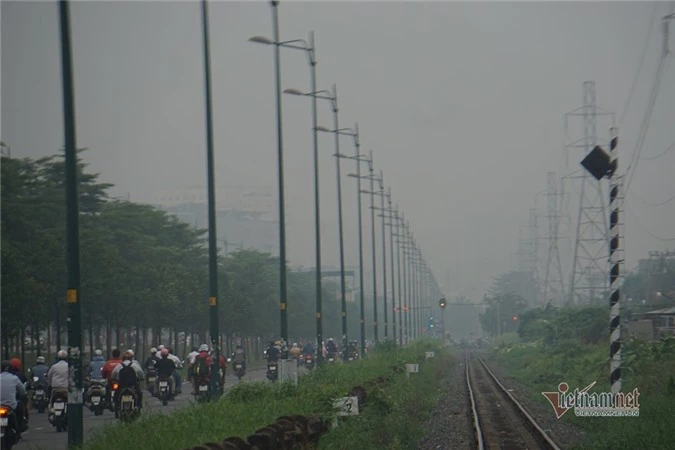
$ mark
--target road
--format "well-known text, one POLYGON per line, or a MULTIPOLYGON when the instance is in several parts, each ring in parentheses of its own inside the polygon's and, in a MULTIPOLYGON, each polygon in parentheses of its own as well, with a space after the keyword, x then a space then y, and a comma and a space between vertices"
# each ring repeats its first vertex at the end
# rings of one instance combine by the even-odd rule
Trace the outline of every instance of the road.
MULTIPOLYGON (((24 433, 21 441, 14 448, 18 450, 28 450, 63 449, 67 448, 67 432, 58 433, 54 427, 48 422, 47 413, 39 414, 33 409, 30 413, 29 430, 24 433)), ((188 383, 184 381, 182 394, 178 396, 166 406, 162 406, 161 402, 145 391, 143 395, 144 405, 143 414, 154 413, 169 414, 177 409, 185 407, 195 403, 194 397, 190 394, 192 389, 188 383)), ((115 422, 114 414, 108 410, 101 416, 96 416, 85 407, 84 412, 84 438, 85 442, 100 428, 105 424, 111 424, 115 422)), ((265 369, 255 369, 248 372, 240 382, 265 381, 265 369)), ((234 376, 228 372, 225 389, 226 392, 240 381, 234 376)))

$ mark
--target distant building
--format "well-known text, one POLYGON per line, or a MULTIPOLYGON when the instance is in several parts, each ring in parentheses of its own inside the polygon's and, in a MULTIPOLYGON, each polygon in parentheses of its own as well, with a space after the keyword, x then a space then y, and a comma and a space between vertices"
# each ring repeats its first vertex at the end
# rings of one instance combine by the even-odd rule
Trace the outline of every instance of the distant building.
MULTIPOLYGON (((273 188, 257 187, 219 187, 215 190, 216 224, 218 246, 223 252, 228 253, 239 248, 250 248, 275 255, 279 254, 278 223, 275 192, 273 188)), ((182 189, 164 189, 156 192, 153 196, 153 204, 166 212, 174 215, 183 221, 197 228, 208 228, 208 212, 206 187, 196 186, 182 189)))

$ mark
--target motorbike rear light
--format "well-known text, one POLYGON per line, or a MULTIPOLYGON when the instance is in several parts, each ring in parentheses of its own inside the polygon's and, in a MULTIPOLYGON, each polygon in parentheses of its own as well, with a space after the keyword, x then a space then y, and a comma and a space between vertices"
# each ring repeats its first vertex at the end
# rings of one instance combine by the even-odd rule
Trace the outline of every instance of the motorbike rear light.
POLYGON ((113 390, 117 390, 119 386, 119 384, 115 383, 113 383, 112 388, 113 390))
POLYGON ((10 413, 10 409, 7 407, 2 406, 1 408, 0 406, 0 417, 5 417, 9 415, 10 413))

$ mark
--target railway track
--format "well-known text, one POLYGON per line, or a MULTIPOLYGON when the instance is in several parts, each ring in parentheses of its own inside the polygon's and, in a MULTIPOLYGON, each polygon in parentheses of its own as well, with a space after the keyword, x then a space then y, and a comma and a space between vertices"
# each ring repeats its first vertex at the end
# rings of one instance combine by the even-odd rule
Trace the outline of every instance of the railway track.
POLYGON ((476 442, 478 450, 531 450, 535 449, 560 450, 559 446, 551 439, 522 406, 500 382, 478 355, 467 352, 465 357, 466 377, 472 413, 472 418, 476 442))

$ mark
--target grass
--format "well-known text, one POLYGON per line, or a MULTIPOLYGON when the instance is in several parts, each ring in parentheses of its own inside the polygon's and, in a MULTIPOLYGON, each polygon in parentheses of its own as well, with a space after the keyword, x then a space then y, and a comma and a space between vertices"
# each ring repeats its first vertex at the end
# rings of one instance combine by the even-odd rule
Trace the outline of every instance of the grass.
MULTIPOLYGON (((675 421, 675 349, 675 338, 659 342, 651 343, 628 340, 622 344, 624 363, 622 374, 622 392, 628 392, 635 388, 639 389, 640 417, 576 417, 571 411, 560 419, 585 430, 588 441, 574 450, 597 450, 604 449, 621 450, 674 448, 672 426, 675 421)), ((609 371, 607 344, 584 344, 577 340, 566 340, 553 345, 544 345, 540 343, 519 343, 503 346, 493 352, 497 360, 514 378, 531 387, 530 397, 547 405, 541 391, 555 391, 559 382, 566 381, 572 389, 585 386, 597 380, 593 392, 608 392, 610 388, 608 379, 609 371)))
POLYGON ((353 386, 363 385, 369 394, 361 415, 341 419, 340 427, 324 435, 321 440, 321 448, 330 449, 355 448, 363 449, 388 448, 414 448, 416 441, 424 434, 423 425, 440 395, 440 384, 453 359, 446 351, 442 351, 435 340, 414 342, 404 349, 383 348, 372 353, 367 360, 321 368, 301 377, 297 386, 286 383, 243 383, 235 387, 222 399, 217 402, 183 408, 170 415, 157 414, 145 416, 132 424, 116 423, 99 430, 84 446, 85 450, 111 449, 110 443, 115 442, 115 448, 136 448, 164 450, 187 448, 206 442, 219 442, 229 436, 245 437, 283 415, 312 414, 327 418, 334 417, 333 400, 346 395, 353 386), (406 378, 405 363, 420 363, 420 372, 406 378), (425 361, 424 351, 436 351, 436 358, 425 361), (379 383, 373 383, 379 377, 379 383))

